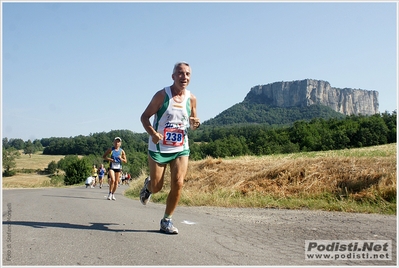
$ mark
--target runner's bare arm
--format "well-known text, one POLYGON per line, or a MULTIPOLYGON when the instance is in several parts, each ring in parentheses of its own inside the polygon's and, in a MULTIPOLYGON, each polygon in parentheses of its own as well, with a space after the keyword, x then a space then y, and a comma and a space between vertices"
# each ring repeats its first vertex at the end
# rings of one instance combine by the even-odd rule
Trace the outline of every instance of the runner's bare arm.
POLYGON ((125 163, 127 163, 127 159, 126 154, 124 150, 123 149, 120 157, 120 159, 125 163))
POLYGON ((197 112, 196 108, 197 100, 195 96, 191 93, 190 99, 191 101, 191 109, 190 124, 190 128, 193 130, 197 129, 200 125, 200 120, 201 119, 197 118, 197 112))
POLYGON ((103 159, 111 162, 113 161, 112 158, 110 158, 108 157, 112 150, 112 148, 109 148, 105 153, 104 152, 103 159))
POLYGON ((157 133, 150 123, 150 119, 161 107, 163 103, 165 96, 165 91, 162 89, 155 94, 145 110, 144 111, 140 118, 143 126, 146 132, 151 136, 154 143, 158 143, 159 141, 163 139, 163 135, 159 133, 157 133))

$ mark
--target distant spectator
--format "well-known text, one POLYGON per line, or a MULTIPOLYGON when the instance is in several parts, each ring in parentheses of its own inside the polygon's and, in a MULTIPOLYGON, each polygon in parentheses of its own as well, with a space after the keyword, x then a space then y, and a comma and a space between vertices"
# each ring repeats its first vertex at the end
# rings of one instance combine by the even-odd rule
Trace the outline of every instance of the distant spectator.
POLYGON ((124 173, 122 173, 121 180, 121 184, 124 185, 125 183, 126 178, 126 174, 124 173))
POLYGON ((122 178, 122 184, 125 185, 129 185, 130 178, 130 174, 126 172, 124 176, 122 178))
POLYGON ((86 187, 87 189, 90 185, 90 188, 94 188, 93 184, 94 184, 95 179, 91 176, 87 178, 85 182, 86 187))

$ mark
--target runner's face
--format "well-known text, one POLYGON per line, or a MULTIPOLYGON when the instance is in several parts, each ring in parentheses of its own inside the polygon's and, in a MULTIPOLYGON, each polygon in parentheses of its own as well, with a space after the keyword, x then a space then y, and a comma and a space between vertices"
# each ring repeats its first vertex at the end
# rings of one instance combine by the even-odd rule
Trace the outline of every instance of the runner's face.
POLYGON ((119 147, 121 145, 121 141, 119 140, 114 140, 114 145, 115 147, 119 147))
POLYGON ((175 72, 172 76, 173 81, 174 79, 174 84, 180 88, 182 88, 184 89, 189 85, 191 73, 191 68, 188 66, 184 64, 182 64, 177 67, 175 72))

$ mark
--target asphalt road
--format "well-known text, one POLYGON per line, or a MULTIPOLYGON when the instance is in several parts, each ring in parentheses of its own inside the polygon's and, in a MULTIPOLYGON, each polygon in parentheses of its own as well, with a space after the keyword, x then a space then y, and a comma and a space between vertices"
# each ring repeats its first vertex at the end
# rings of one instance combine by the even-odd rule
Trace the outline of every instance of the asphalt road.
POLYGON ((2 196, 3 215, 2 246, 2 264, 6 266, 74 266, 78 265, 93 266, 112 265, 117 266, 219 266, 324 265, 342 266, 340 265, 375 266, 396 265, 396 253, 397 221, 395 216, 298 210, 260 209, 234 209, 207 207, 177 207, 174 216, 174 224, 179 230, 179 235, 167 235, 159 232, 159 223, 164 211, 164 205, 150 203, 145 207, 137 200, 128 199, 121 194, 128 186, 122 186, 117 189, 116 201, 106 200, 108 188, 87 189, 83 187, 69 188, 23 189, 3 189, 2 196), (392 260, 305 260, 305 240, 392 240, 392 260))

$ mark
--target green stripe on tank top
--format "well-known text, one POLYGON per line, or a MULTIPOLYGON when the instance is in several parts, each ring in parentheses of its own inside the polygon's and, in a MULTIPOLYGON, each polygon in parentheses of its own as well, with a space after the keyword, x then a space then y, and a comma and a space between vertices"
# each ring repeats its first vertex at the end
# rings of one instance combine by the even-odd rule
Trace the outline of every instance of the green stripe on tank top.
POLYGON ((189 97, 186 103, 186 107, 188 118, 189 119, 191 115, 191 104, 190 97, 189 97))
MULTIPOLYGON (((157 116, 157 120, 155 124, 156 130, 158 130, 159 121, 167 109, 169 105, 169 100, 170 100, 168 95, 165 89, 165 96, 164 101, 162 106, 159 111, 158 109, 157 116)), ((156 146, 158 152, 160 151, 160 147, 159 142, 156 146)))

